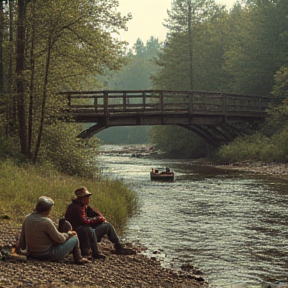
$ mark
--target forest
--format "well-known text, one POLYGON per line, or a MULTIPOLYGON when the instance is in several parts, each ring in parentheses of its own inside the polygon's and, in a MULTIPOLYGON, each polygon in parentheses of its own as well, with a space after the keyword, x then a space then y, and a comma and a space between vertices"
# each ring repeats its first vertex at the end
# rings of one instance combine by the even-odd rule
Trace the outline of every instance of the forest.
MULTIPOLYGON (((251 135, 239 137, 232 143, 223 146, 216 151, 191 131, 175 126, 163 126, 149 128, 150 141, 160 149, 165 150, 167 156, 195 158, 213 156, 228 162, 247 160, 276 161, 287 162, 287 123, 287 96, 288 80, 287 76, 288 14, 288 1, 278 0, 254 0, 238 1, 231 10, 227 10, 224 6, 218 5, 213 0, 201 1, 189 1, 174 0, 165 20, 165 25, 169 30, 165 43, 157 43, 153 38, 144 45, 139 38, 135 44, 134 63, 140 60, 143 53, 149 51, 149 47, 158 45, 158 52, 150 56, 149 66, 152 60, 155 65, 154 69, 149 68, 150 79, 152 83, 147 85, 145 89, 182 90, 207 91, 248 95, 273 96, 278 107, 270 107, 266 121, 258 131, 252 131, 251 135), (153 39, 155 44, 151 46, 153 39)), ((119 85, 126 75, 136 88, 134 83, 141 83, 142 76, 137 79, 138 73, 128 73, 129 69, 125 68, 111 81, 119 85)), ((141 72, 145 71, 147 63, 143 63, 141 72)), ((130 65, 131 71, 134 67, 130 65)))
POLYGON ((84 128, 75 123, 69 124, 66 120, 68 116, 63 112, 63 107, 67 106, 66 100, 57 93, 62 91, 95 89, 102 88, 96 79, 96 75, 104 74, 110 70, 118 70, 124 63, 124 56, 127 44, 113 35, 118 35, 121 30, 126 29, 126 23, 132 18, 130 14, 122 16, 117 10, 118 1, 112 0, 97 1, 91 0, 81 0, 37 1, 33 0, 1 1, 0 16, 0 119, 0 155, 1 159, 11 158, 20 163, 25 162, 34 164, 49 163, 60 171, 64 171, 70 174, 89 175, 90 169, 86 164, 92 162, 88 149, 97 149, 99 141, 95 138, 88 141, 80 141, 74 136, 84 128))
POLYGON ((271 95, 279 100, 279 106, 269 108, 267 120, 261 129, 252 135, 237 138, 234 142, 215 151, 196 135, 177 126, 143 127, 134 129, 125 127, 118 131, 121 138, 125 132, 131 144, 137 139, 144 144, 148 142, 165 151, 169 155, 192 158, 206 157, 213 154, 225 161, 258 160, 287 162, 288 118, 287 102, 283 99, 288 96, 288 2, 284 0, 240 0, 229 10, 211 0, 172 0, 164 24, 169 30, 165 42, 161 43, 152 36, 145 44, 140 38, 136 40, 133 49, 128 49, 127 43, 115 37, 126 26, 132 15, 122 15, 117 11, 118 0, 61 0, 57 1, 31 0, 1 1, 0 18, 0 159, 13 158, 16 162, 41 163, 49 163, 58 170, 73 174, 86 174, 90 172, 86 164, 92 164, 89 149, 97 150, 99 143, 113 137, 117 132, 108 129, 98 136, 85 141, 75 138, 84 127, 75 123, 68 123, 63 112, 66 102, 58 92, 70 90, 131 89, 195 90, 252 95, 271 95))

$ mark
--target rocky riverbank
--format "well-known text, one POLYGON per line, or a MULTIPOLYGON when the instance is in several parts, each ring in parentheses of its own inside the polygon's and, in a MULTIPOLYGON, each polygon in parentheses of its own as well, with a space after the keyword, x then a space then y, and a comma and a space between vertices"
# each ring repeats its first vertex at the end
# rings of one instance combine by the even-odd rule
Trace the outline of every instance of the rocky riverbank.
MULTIPOLYGON (((111 252, 112 247, 110 242, 104 239, 99 243, 99 247, 102 253, 106 255, 106 260, 97 260, 93 263, 81 266, 74 264, 72 258, 68 257, 60 263, 33 260, 29 259, 25 261, 7 259, 0 262, 0 288, 6 288, 11 287, 15 288, 32 287, 42 288, 61 287, 78 287, 101 288, 116 288, 120 287, 139 288, 203 288, 207 288, 208 284, 204 281, 202 273, 196 269, 191 265, 184 265, 180 271, 175 271, 163 268, 157 260, 148 258, 141 253, 144 249, 140 247, 136 247, 129 243, 125 243, 137 251, 136 255, 116 255, 111 252)), ((5 220, 0 220, 0 249, 7 245, 12 245, 15 241, 15 236, 19 235, 20 229, 5 220)))
POLYGON ((240 163, 235 163, 227 165, 220 165, 210 164, 218 168, 223 169, 230 169, 248 172, 265 175, 285 180, 288 180, 288 164, 278 163, 255 162, 254 162, 238 162, 240 163))

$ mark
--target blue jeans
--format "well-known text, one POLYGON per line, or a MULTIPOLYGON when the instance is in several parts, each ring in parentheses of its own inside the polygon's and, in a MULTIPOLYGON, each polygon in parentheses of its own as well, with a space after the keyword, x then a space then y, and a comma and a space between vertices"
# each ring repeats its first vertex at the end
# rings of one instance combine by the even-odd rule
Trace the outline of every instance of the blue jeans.
POLYGON ((80 247, 82 255, 89 255, 89 251, 91 248, 92 252, 92 256, 95 257, 99 254, 97 242, 100 242, 103 236, 107 235, 109 240, 114 244, 114 245, 119 246, 120 241, 118 236, 114 228, 109 222, 106 222, 99 225, 95 228, 93 229, 91 226, 87 225, 80 226, 76 229, 75 229, 78 235, 80 243, 80 247))
POLYGON ((116 244, 117 244, 120 242, 117 234, 114 227, 109 222, 105 222, 99 225, 94 229, 97 239, 98 242, 100 242, 103 236, 107 235, 109 240, 113 243, 116 244))
POLYGON ((65 242, 56 246, 52 246, 50 249, 49 258, 49 260, 54 261, 59 261, 61 260, 69 254, 73 252, 75 249, 79 249, 79 244, 78 237, 76 236, 74 236, 70 238, 65 242))
POLYGON ((79 240, 80 244, 81 254, 85 256, 90 254, 90 248, 92 251, 92 256, 95 257, 99 254, 97 242, 97 239, 94 231, 91 226, 87 225, 82 225, 84 226, 79 226, 76 230, 79 240))

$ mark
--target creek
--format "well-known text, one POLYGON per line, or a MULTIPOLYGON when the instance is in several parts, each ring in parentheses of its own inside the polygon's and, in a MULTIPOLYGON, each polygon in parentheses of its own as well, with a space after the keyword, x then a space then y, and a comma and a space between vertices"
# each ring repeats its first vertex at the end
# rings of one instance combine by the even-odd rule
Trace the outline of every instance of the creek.
POLYGON ((125 185, 137 193, 140 205, 139 211, 130 219, 125 229, 123 237, 128 241, 139 243, 147 248, 146 254, 150 257, 156 257, 165 268, 179 269, 184 264, 190 264, 197 267, 203 272, 205 280, 209 283, 209 287, 233 288, 238 287, 249 288, 267 287, 265 283, 287 282, 288 268, 287 224, 288 194, 288 181, 256 175, 252 173, 219 169, 214 167, 197 165, 190 160, 164 160, 132 157, 131 154, 116 154, 101 154, 98 159, 104 176, 114 179, 122 179, 125 185), (175 182, 159 182, 150 180, 150 171, 152 167, 168 167, 175 172, 175 182))

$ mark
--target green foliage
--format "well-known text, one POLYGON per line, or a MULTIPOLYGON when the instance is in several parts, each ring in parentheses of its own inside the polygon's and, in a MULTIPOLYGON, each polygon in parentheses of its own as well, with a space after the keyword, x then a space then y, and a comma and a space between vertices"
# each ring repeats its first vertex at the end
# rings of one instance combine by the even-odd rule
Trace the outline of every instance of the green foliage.
MULTIPOLYGON (((57 92, 65 90, 85 89, 87 87, 100 87, 95 75, 104 73, 108 70, 119 69, 123 63, 122 53, 126 44, 113 36, 126 27, 127 20, 131 19, 131 15, 123 16, 117 12, 118 2, 113 0, 97 1, 97 5, 91 0, 69 0, 49 1, 18 1, 19 8, 23 2, 25 6, 23 18, 26 20, 19 26, 17 31, 13 30, 13 26, 9 27, 9 23, 14 24, 13 20, 18 18, 11 15, 5 14, 5 28, 1 27, 6 33, 1 47, 5 56, 4 68, 5 80, 5 106, 0 112, 0 117, 6 125, 1 126, 5 140, 13 135, 19 135, 20 151, 26 157, 28 161, 36 163, 39 154, 48 156, 52 158, 51 154, 55 150, 48 152, 47 148, 52 148, 54 144, 42 143, 43 139, 55 141, 55 137, 48 137, 48 133, 56 135, 53 130, 58 121, 66 102, 57 92), (25 57, 19 54, 19 48, 21 44, 25 53, 25 57), (12 73, 18 66, 18 76, 12 73), (20 36, 19 27, 25 30, 20 36), (8 35, 13 38, 18 41, 10 41, 8 35), (46 146, 46 151, 40 150, 46 146), (48 131, 51 127, 52 131, 48 131)), ((64 148, 63 154, 72 149, 67 149, 67 143, 59 145, 60 137, 57 141, 58 149, 64 148)), ((69 172, 75 173, 76 168, 69 165, 69 172)), ((15 13, 21 11, 16 9, 15 13)), ((54 156, 54 165, 56 161, 54 156)))
POLYGON ((137 198, 134 192, 127 189, 121 181, 112 181, 97 179, 90 179, 74 177, 73 178, 66 175, 61 174, 47 165, 42 166, 36 165, 37 166, 26 165, 21 167, 17 166, 11 161, 0 161, 0 215, 6 215, 13 222, 18 224, 22 223, 24 216, 33 211, 38 198, 43 195, 48 196, 55 200, 55 205, 52 210, 51 214, 51 218, 55 221, 64 215, 67 206, 70 202, 71 198, 75 197, 74 192, 77 188, 84 186, 93 194, 91 197, 91 205, 100 210, 113 225, 118 228, 122 228, 125 224, 128 218, 135 210, 137 206, 137 198))
POLYGON ((171 34, 177 33, 188 32, 189 28, 189 9, 192 13, 191 21, 192 20, 194 26, 200 23, 209 21, 217 14, 222 10, 221 6, 216 4, 214 0, 185 0, 187 1, 179 0, 172 0, 171 10, 168 10, 168 19, 165 20, 164 26, 168 28, 171 34))
POLYGON ((27 161, 23 155, 21 155, 20 150, 20 146, 19 148, 18 142, 16 137, 10 137, 8 138, 2 137, 0 143, 0 159, 3 160, 11 158, 9 159, 16 159, 13 161, 20 161, 18 162, 27 161))
POLYGON ((152 80, 155 88, 157 89, 174 90, 190 90, 189 66, 186 65, 189 63, 189 46, 187 42, 187 36, 183 34, 177 34, 166 43, 166 46, 156 63, 160 68, 157 74, 152 76, 152 80))
POLYGON ((50 125, 43 133, 43 141, 39 158, 39 163, 43 163, 48 162, 57 170, 63 173, 66 173, 70 175, 75 175, 88 178, 92 178, 96 172, 96 158, 99 142, 97 138, 93 138, 88 140, 81 140, 75 137, 80 131, 75 123, 71 124, 60 123, 57 125, 50 125))
POLYGON ((237 138, 234 142, 227 145, 221 147, 216 156, 220 158, 223 161, 229 163, 245 161, 261 161, 274 162, 275 158, 277 152, 276 147, 273 143, 271 143, 268 137, 266 137, 259 133, 257 133, 251 136, 241 137, 237 138))
POLYGON ((207 154, 207 145, 196 135, 190 131, 186 129, 176 126, 156 126, 151 128, 149 132, 150 134, 151 142, 155 145, 156 149, 160 150, 166 153, 166 155, 175 158, 191 158, 193 159, 203 157, 207 154))
MULTIPOLYGON (((39 156, 38 163, 44 165, 50 166, 63 173, 70 175, 75 175, 92 179, 97 172, 97 164, 96 162, 99 145, 99 139, 95 138, 84 140, 77 139, 76 137, 81 131, 81 126, 74 124, 61 123, 47 126, 43 133, 43 140, 39 156)), ((27 159, 24 155, 20 153, 19 144, 16 137, 9 137, 8 139, 4 138, 0 143, 0 160, 13 159, 13 163, 20 165, 24 163, 28 163, 27 159)))
POLYGON ((288 67, 284 67, 284 66, 279 69, 274 77, 275 81, 275 84, 273 88, 272 94, 276 97, 283 98, 288 98, 288 67))
POLYGON ((94 188, 88 188, 89 190, 93 189, 95 192, 95 196, 91 197, 90 204, 91 202, 92 207, 97 207, 103 214, 108 216, 110 220, 111 219, 116 219, 112 222, 116 222, 118 226, 123 227, 126 222, 128 217, 132 215, 138 205, 136 196, 134 192, 127 189, 120 180, 111 181, 111 180, 102 179, 99 186, 99 184, 94 185, 94 188))
POLYGON ((97 77, 102 82, 106 89, 113 90, 147 90, 152 88, 152 84, 149 76, 157 72, 158 68, 155 62, 161 50, 161 46, 157 38, 151 37, 146 43, 146 45, 139 39, 135 42, 133 51, 125 57, 126 65, 122 67, 119 71, 112 71, 107 75, 103 77, 97 77))
POLYGON ((229 46, 225 47, 225 61, 223 66, 232 81, 227 84, 231 92, 237 93, 257 95, 268 95, 272 91, 273 83, 273 77, 277 70, 281 67, 284 53, 286 53, 287 45, 283 41, 283 31, 287 31, 288 27, 286 18, 287 12, 287 1, 279 1, 277 3, 270 1, 251 1, 250 5, 243 6, 239 4, 234 7, 230 14, 229 21, 231 29, 229 35, 229 46), (283 6, 286 6, 286 10, 283 6))
POLYGON ((274 154, 275 152, 275 161, 283 163, 288 163, 288 144, 287 146, 288 140, 288 127, 287 123, 285 127, 283 130, 280 134, 276 134, 272 137, 271 142, 274 143, 275 149, 274 154))
POLYGON ((148 131, 149 127, 145 126, 134 126, 128 127, 124 126, 126 127, 111 127, 102 131, 97 134, 97 138, 99 138, 103 144, 144 144, 149 143, 149 136, 148 131))
MULTIPOLYGON (((215 5, 214 1, 188 1, 174 0, 165 25, 169 30, 169 35, 164 49, 157 62, 160 68, 159 72, 153 76, 154 87, 159 89, 180 90, 188 90, 191 86, 191 78, 193 78, 193 90, 212 91, 228 93, 270 95, 274 84, 274 95, 279 98, 287 97, 287 74, 288 28, 287 15, 288 1, 261 0, 249 1, 236 3, 231 11, 227 12, 222 7, 215 5), (189 14, 192 10, 192 17, 189 22, 189 14), (191 54, 192 56, 192 74, 191 71, 191 54)), ((218 155, 225 161, 259 160, 272 161, 285 158, 283 153, 285 140, 285 133, 287 125, 287 107, 283 106, 268 110, 269 116, 261 132, 249 137, 239 138, 233 143, 222 148, 218 155)), ((165 151, 172 151, 173 136, 175 131, 171 132, 170 128, 157 128, 152 129, 153 142, 160 143, 165 151)), ((191 144, 186 135, 181 135, 178 141, 182 146, 183 150, 191 144)))
MULTIPOLYGON (((170 31, 169 36, 162 53, 157 62, 160 68, 158 73, 151 78, 155 88, 169 90, 190 90, 192 84, 194 90, 215 91, 220 91, 220 83, 225 77, 225 73, 221 72, 223 53, 223 39, 225 35, 223 31, 225 18, 227 15, 221 7, 216 5, 214 1, 189 1, 185 2, 176 0, 172 4, 172 9, 168 14, 167 26, 170 31), (190 19, 187 15, 192 11, 194 13, 190 19), (191 65, 191 56, 192 58, 192 68, 191 65)), ((197 158, 205 156, 208 151, 206 143, 194 133, 179 127, 152 127, 150 135, 151 141, 156 144, 158 148, 175 157, 197 158)))
POLYGON ((268 115, 264 124, 260 131, 251 136, 241 137, 237 138, 234 142, 221 148, 218 154, 219 159, 226 162, 252 161, 259 161, 272 162, 274 161, 284 163, 288 163, 288 144, 288 104, 283 104, 268 110, 268 115))
POLYGON ((271 137, 267 137, 260 133, 257 133, 251 136, 248 136, 236 139, 234 142, 222 147, 217 154, 217 157, 221 160, 229 163, 245 161, 256 161, 273 162, 288 163, 288 148, 287 144, 288 138, 288 127, 286 124, 280 133, 275 134, 271 137))
MULTIPOLYGON (((161 50, 161 46, 157 39, 151 37, 146 43, 146 45, 138 38, 135 44, 132 52, 126 56, 126 64, 120 71, 111 72, 106 76, 97 78, 102 82, 106 89, 113 90, 147 90, 152 89, 152 83, 150 77, 153 74, 158 70, 155 60, 158 56, 161 50)), ((106 144, 142 144, 150 142, 147 130, 147 127, 139 126, 135 127, 113 127, 104 130, 97 134, 97 137, 106 144)))
MULTIPOLYGON (((56 3, 45 1, 36 1, 30 6, 27 15, 30 26, 27 28, 32 29, 35 24, 35 48, 38 53, 36 59, 36 67, 40 72, 39 77, 44 74, 42 69, 50 68, 49 79, 50 84, 57 92, 61 89, 79 89, 85 82, 87 76, 105 73, 104 69, 117 69, 121 66, 122 60, 121 53, 124 43, 116 40, 110 33, 119 33, 119 30, 123 29, 130 17, 122 17, 116 10, 117 4, 114 0, 98 1, 97 6, 88 0, 76 1, 78 0, 61 0, 56 3), (51 52, 50 67, 43 67, 43 61, 46 56, 45 46, 48 38, 51 38, 51 52), (33 4, 35 11, 33 14, 33 4)), ((94 85, 98 84, 94 77, 94 85)), ((28 49, 33 49, 29 45, 28 49)), ((43 85, 38 88, 43 89, 43 85)))
POLYGON ((256 1, 248 5, 237 5, 228 13, 211 1, 207 2, 202 1, 186 2, 175 0, 172 5, 172 9, 168 14, 167 27, 171 30, 163 53, 160 57, 158 64, 161 68, 159 73, 152 79, 157 88, 185 90, 189 88, 189 56, 188 9, 189 2, 194 7, 191 28, 192 34, 193 76, 193 84, 194 90, 214 91, 247 94, 266 95, 271 92, 273 85, 273 76, 283 63, 287 63, 287 45, 288 25, 286 20, 287 10, 287 1, 279 1, 275 3, 271 1, 256 1))
POLYGON ((267 114, 268 114, 265 121, 265 124, 261 130, 262 133, 268 137, 272 137, 274 135, 279 134, 285 129, 288 124, 288 106, 287 104, 283 104, 267 110, 267 114))

